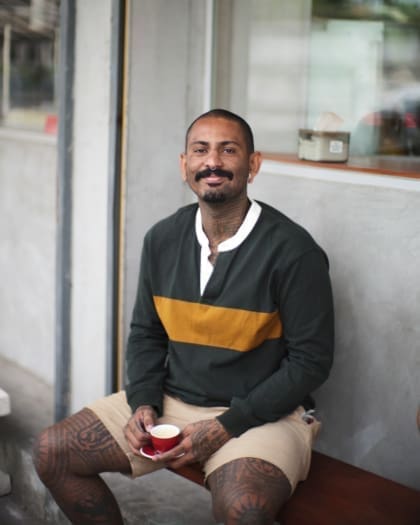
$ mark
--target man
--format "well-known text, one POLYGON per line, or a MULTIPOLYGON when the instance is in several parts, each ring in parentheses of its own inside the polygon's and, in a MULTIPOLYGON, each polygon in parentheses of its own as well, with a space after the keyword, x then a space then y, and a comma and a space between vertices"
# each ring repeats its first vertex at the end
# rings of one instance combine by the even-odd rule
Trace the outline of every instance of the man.
POLYGON ((201 462, 212 497, 215 519, 226 524, 273 524, 277 512, 309 470, 312 443, 320 424, 305 412, 312 406, 309 394, 326 380, 332 363, 333 343, 333 304, 326 256, 305 230, 271 207, 248 199, 247 188, 259 171, 262 155, 254 150, 252 130, 242 118, 225 110, 213 110, 198 117, 187 130, 185 151, 180 157, 181 175, 196 195, 199 203, 185 207, 153 227, 145 237, 136 299, 127 349, 127 390, 98 401, 40 434, 34 450, 34 461, 39 475, 72 523, 122 524, 122 519, 116 501, 98 474, 107 470, 139 476, 166 465, 176 468, 195 461, 201 462), (150 442, 149 429, 158 421, 174 423, 182 428, 182 441, 171 451, 145 459, 141 452, 150 442))

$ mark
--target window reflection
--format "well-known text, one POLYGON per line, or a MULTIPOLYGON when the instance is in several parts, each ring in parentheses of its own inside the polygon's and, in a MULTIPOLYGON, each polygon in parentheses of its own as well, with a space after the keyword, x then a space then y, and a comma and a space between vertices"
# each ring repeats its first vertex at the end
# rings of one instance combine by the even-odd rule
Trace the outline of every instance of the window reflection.
POLYGON ((350 157, 383 157, 391 163, 391 158, 414 158, 420 156, 420 15, 420 1, 294 0, 232 0, 230 24, 226 22, 226 2, 222 0, 218 5, 224 9, 223 16, 217 17, 219 34, 217 51, 218 80, 214 98, 214 104, 227 106, 246 115, 255 130, 259 148, 267 152, 297 154, 299 128, 314 129, 323 114, 336 114, 341 125, 337 130, 350 132, 350 157), (231 35, 230 49, 226 49, 226 33, 231 35), (226 89, 226 75, 230 78, 229 90, 226 89))
POLYGON ((328 95, 337 112, 342 114, 348 127, 352 130, 351 151, 352 155, 395 155, 418 156, 420 151, 420 65, 418 60, 420 43, 420 3, 411 1, 367 2, 314 0, 312 10, 311 33, 311 55, 309 75, 310 92, 307 118, 311 121, 328 95), (328 57, 328 64, 322 63, 322 56, 328 57), (324 82, 327 77, 334 82, 324 82))
POLYGON ((56 133, 55 77, 57 57, 58 0, 0 0, 0 98, 1 102, 0 113, 0 123, 4 126, 16 127, 56 133))

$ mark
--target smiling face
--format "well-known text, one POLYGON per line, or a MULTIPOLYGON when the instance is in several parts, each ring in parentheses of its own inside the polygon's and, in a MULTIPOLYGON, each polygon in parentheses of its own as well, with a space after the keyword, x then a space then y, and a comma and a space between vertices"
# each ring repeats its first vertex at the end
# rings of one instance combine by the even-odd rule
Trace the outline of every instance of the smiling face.
POLYGON ((199 200, 209 203, 219 203, 230 202, 247 198, 247 184, 253 180, 259 169, 261 162, 261 156, 259 152, 249 153, 243 131, 236 121, 220 117, 208 116, 196 121, 189 132, 186 147, 186 152, 181 155, 180 162, 182 177, 188 184, 199 200))

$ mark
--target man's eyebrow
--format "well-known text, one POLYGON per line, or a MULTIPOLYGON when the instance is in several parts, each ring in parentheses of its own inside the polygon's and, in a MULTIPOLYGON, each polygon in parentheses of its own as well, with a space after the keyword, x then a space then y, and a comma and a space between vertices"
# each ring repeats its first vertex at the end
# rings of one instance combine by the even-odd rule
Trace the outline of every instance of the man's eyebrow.
POLYGON ((241 144, 234 140, 229 140, 225 141, 222 141, 220 144, 224 146, 231 144, 233 144, 237 146, 241 146, 241 144))
POLYGON ((197 140, 195 141, 194 141, 189 144, 190 146, 197 145, 208 145, 209 143, 205 141, 197 140))
MULTIPOLYGON (((228 140, 219 142, 218 145, 225 146, 230 144, 234 144, 235 145, 240 146, 240 143, 232 139, 233 140, 228 140)), ((189 144, 190 146, 197 145, 203 145, 205 146, 209 145, 209 142, 200 140, 195 140, 197 141, 193 141, 189 144)))

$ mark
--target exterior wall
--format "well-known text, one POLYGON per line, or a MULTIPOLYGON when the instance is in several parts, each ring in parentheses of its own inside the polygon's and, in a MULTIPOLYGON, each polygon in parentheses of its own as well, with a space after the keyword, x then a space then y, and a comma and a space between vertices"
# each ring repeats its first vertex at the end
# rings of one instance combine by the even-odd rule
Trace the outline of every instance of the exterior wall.
MULTIPOLYGON (((111 104, 110 100, 111 72, 111 31, 112 1, 93 0, 89 2, 77 2, 77 11, 73 164, 72 314, 72 390, 71 409, 76 410, 93 399, 105 393, 107 315, 106 292, 108 284, 107 265, 109 190, 109 139, 111 104), (92 31, 92 19, 99 31, 92 31)), ((0 354, 29 369, 50 384, 54 384, 55 362, 55 293, 57 158, 55 137, 0 128, 0 207, 3 216, 0 224, 2 292, 0 296, 0 354)))
MULTIPOLYGON (((329 380, 316 394, 320 416, 325 422, 317 446, 319 450, 405 484, 420 488, 413 460, 418 450, 418 433, 415 422, 419 388, 418 351, 419 331, 416 315, 419 300, 420 278, 415 266, 420 254, 418 231, 420 203, 419 182, 353 173, 347 178, 342 171, 324 173, 299 166, 266 163, 252 187, 252 195, 277 207, 309 229, 329 254, 335 297, 337 325, 335 366, 329 380)), ((184 131, 191 119, 205 109, 198 94, 202 93, 203 66, 198 59, 204 54, 202 39, 193 38, 204 30, 204 4, 195 3, 193 12, 190 2, 179 0, 172 2, 133 1, 131 21, 131 51, 127 170, 124 309, 125 329, 127 333, 136 286, 139 258, 143 235, 150 225, 193 198, 180 181, 177 166, 178 153, 183 149, 184 131)))
POLYGON ((32 371, 51 384, 54 378, 54 328, 56 189, 56 156, 55 139, 41 134, 0 129, 0 208, 1 212, 0 229, 0 274, 2 280, 0 298, 0 355, 7 358, 32 371))
MULTIPOLYGON (((134 300, 142 239, 146 230, 158 219, 174 210, 191 198, 180 181, 178 158, 183 146, 186 123, 203 109, 204 75, 204 38, 197 39, 197 35, 205 35, 207 2, 183 0, 136 0, 128 3, 129 19, 126 177, 124 186, 125 238, 124 325, 128 325, 134 300)), ((108 180, 109 160, 110 77, 112 73, 111 52, 111 29, 112 1, 77 2, 73 179, 72 344, 72 410, 76 410, 105 393, 107 330, 107 285, 111 276, 107 274, 107 247, 110 240, 106 230, 110 188, 108 180), (92 19, 100 30, 92 31, 92 19)))
MULTIPOLYGON (((336 171, 321 171, 300 166, 265 163, 250 194, 275 206, 309 229, 329 255, 336 307, 337 326, 335 366, 328 382, 316 393, 323 428, 317 447, 322 451, 419 489, 420 485, 415 459, 418 455, 418 433, 415 422, 420 387, 418 314, 420 275, 418 271, 420 207, 419 182, 336 171)), ((134 300, 141 244, 144 233, 151 224, 192 199, 178 175, 178 153, 183 149, 184 131, 191 119, 205 109, 204 94, 206 13, 207 2, 182 0, 138 0, 131 2, 131 18, 125 243, 124 323, 127 329, 134 300)), ((110 77, 111 0, 78 1, 76 38, 73 243, 73 361, 73 410, 105 392, 107 252, 108 173, 110 96, 108 81, 110 77), (92 19, 98 29, 92 32, 92 19)), ((28 134, 11 135, 0 130, 0 223, 2 292, 0 296, 0 354, 32 370, 48 382, 54 381, 54 319, 56 154, 54 141, 47 138, 35 140, 28 134)))
POLYGON ((111 76, 111 32, 112 0, 92 0, 88 2, 78 1, 76 8, 76 33, 74 107, 73 200, 72 279, 72 323, 71 342, 72 346, 71 407, 73 411, 105 393, 106 369, 107 302, 107 283, 110 278, 107 274, 108 225, 110 150, 111 76))
POLYGON ((136 290, 140 255, 143 237, 148 228, 158 220, 166 216, 191 199, 190 193, 182 183, 178 165, 179 155, 184 148, 184 135, 189 122, 208 107, 204 107, 205 76, 206 0, 172 0, 137 0, 131 2, 130 19, 130 48, 128 118, 127 170, 125 204, 126 219, 125 224, 124 312, 125 335, 130 321, 136 290))
POLYGON ((252 188, 252 195, 271 204, 308 229, 329 255, 336 313, 336 356, 331 376, 315 395, 320 416, 324 423, 316 449, 420 490, 417 458, 419 441, 416 419, 420 388, 420 344, 419 307, 420 273, 418 267, 420 256, 420 181, 300 167, 295 165, 266 163, 252 188))

